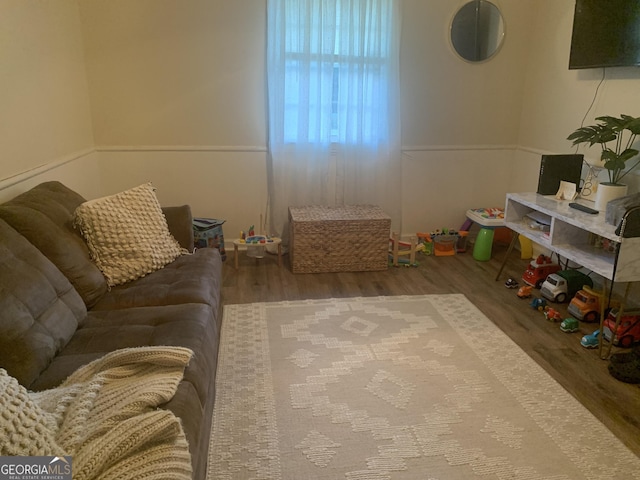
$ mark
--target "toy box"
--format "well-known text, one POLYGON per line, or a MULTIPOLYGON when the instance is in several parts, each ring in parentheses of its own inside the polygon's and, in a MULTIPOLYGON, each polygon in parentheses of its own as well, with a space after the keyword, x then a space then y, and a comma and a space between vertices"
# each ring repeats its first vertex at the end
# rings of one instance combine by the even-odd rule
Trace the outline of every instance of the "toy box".
POLYGON ((222 226, 225 220, 202 218, 193 218, 194 244, 195 248, 217 248, 219 251, 223 261, 226 260, 226 253, 224 245, 224 238, 222 226))
POLYGON ((292 272, 299 273, 380 271, 388 269, 388 255, 391 221, 390 217, 379 207, 370 205, 327 206, 311 205, 312 206, 289 207, 289 254, 292 272))

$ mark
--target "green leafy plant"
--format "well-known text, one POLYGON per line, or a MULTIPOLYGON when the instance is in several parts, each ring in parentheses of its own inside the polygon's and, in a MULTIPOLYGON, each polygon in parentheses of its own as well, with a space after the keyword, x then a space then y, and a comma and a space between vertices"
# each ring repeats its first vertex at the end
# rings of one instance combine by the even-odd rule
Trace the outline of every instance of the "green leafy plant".
POLYGON ((597 117, 598 124, 579 128, 569 135, 568 140, 572 141, 574 146, 588 142, 590 147, 599 143, 602 149, 601 159, 604 163, 604 168, 608 170, 609 182, 613 184, 619 184, 621 179, 630 171, 640 164, 640 158, 630 169, 625 172, 626 162, 635 157, 640 153, 637 149, 632 148, 637 137, 640 133, 640 118, 622 114, 620 117, 605 116, 597 117))

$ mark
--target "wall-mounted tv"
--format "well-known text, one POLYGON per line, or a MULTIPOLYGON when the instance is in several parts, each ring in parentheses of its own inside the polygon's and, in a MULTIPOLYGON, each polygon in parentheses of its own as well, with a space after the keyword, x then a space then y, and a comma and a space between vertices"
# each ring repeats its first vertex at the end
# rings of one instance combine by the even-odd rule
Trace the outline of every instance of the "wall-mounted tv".
POLYGON ((640 0, 576 0, 569 64, 569 69, 627 66, 640 66, 640 0))

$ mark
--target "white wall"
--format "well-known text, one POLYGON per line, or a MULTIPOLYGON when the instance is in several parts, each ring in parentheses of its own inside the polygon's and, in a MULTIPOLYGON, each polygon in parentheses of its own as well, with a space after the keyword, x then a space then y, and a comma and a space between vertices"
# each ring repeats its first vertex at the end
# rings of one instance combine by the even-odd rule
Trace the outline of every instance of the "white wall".
POLYGON ((87 75, 89 79, 95 141, 98 146, 134 146, 147 145, 180 146, 264 146, 266 142, 264 62, 265 16, 265 1, 247 0, 112 0, 105 2, 79 0, 86 53, 87 75))
POLYGON ((514 152, 510 149, 482 149, 475 147, 468 150, 449 148, 444 149, 405 151, 403 157, 403 230, 407 235, 419 232, 427 232, 437 229, 450 228, 459 229, 466 219, 465 212, 471 208, 505 206, 505 191, 511 175, 511 161, 514 152))
POLYGON ((0 180, 0 203, 10 200, 19 194, 43 182, 52 181, 58 181, 75 191, 87 199, 94 198, 102 195, 102 185, 100 179, 100 166, 96 152, 90 148, 56 160, 16 175, 10 176, 0 180))
POLYGON ((506 39, 498 54, 487 62, 471 63, 462 60, 454 53, 449 40, 449 28, 455 12, 464 3, 442 0, 404 0, 401 58, 403 154, 403 233, 408 234, 440 228, 459 228, 464 221, 467 208, 502 206, 512 173, 512 160, 517 144, 527 57, 531 1, 504 1, 499 3, 505 20, 506 39))
POLYGON ((260 152, 240 151, 185 150, 181 151, 129 151, 99 151, 101 169, 100 176, 105 191, 116 192, 151 181, 156 188, 156 193, 161 205, 191 205, 193 216, 223 219, 227 221, 223 227, 226 242, 238 237, 240 230, 247 230, 253 223, 257 232, 261 216, 265 218, 267 190, 265 154, 260 152))
MULTIPOLYGON (((143 180, 155 182, 160 196, 166 188, 183 203, 190 203, 198 215, 227 219, 227 229, 234 233, 260 221, 257 215, 266 210, 266 133, 264 55, 266 0, 242 0, 231 2, 220 0, 159 1, 155 0, 117 0, 109 2, 80 2, 95 137, 103 172, 103 189, 109 194, 143 180)), ((466 208, 503 203, 510 171, 510 156, 517 141, 527 48, 528 10, 522 6, 532 1, 504 0, 504 12, 507 23, 507 42, 493 61, 475 65, 462 61, 453 52, 448 39, 449 25, 458 5, 446 0, 404 0, 403 33, 401 60, 404 160, 403 165, 404 191, 403 232, 409 233, 462 224, 466 208), (434 199, 450 198, 454 200, 440 204, 436 212, 431 211, 434 199)))
MULTIPOLYGON (((254 223, 266 209, 266 141, 264 51, 266 0, 113 0, 107 1, 61 0, 54 2, 0 0, 2 35, 10 33, 0 50, 3 116, 0 132, 0 179, 10 183, 28 177, 31 169, 47 171, 42 178, 69 179, 87 197, 112 193, 148 180, 156 184, 162 203, 191 203, 196 215, 227 218, 228 237, 254 223), (96 171, 101 173, 80 185, 77 179, 96 171)), ((454 54, 447 39, 450 21, 462 1, 438 0, 404 0, 403 31, 401 56, 403 127, 403 233, 460 226, 467 208, 502 204, 506 192, 536 189, 540 153, 570 152, 566 136, 578 126, 589 105, 600 77, 598 70, 569 71, 567 65, 574 0, 499 0, 507 24, 504 48, 490 61, 478 64, 465 63, 454 54)), ((637 69, 610 69, 589 118, 608 113, 640 114, 638 90, 640 75, 637 69)))
MULTIPOLYGON (((529 41, 531 46, 524 86, 523 104, 518 143, 532 150, 556 153, 572 153, 576 150, 566 138, 571 133, 580 126, 585 116, 585 125, 593 124, 597 116, 627 114, 640 117, 640 69, 635 67, 607 68, 605 74, 605 81, 595 95, 603 74, 603 69, 568 70, 568 61, 575 0, 537 0, 536 7, 532 12, 532 28, 529 41), (588 110, 595 97, 593 108, 588 110)), ((537 178, 537 170, 532 167, 524 170, 516 169, 514 183, 524 184, 527 176, 537 178)), ((523 151, 518 158, 521 163, 539 164, 539 154, 523 151)), ((630 192, 638 192, 639 174, 630 174, 624 179, 630 186, 630 192)), ((598 146, 588 150, 580 149, 590 161, 599 159, 600 151, 598 146)), ((537 182, 527 182, 533 186, 529 190, 535 189, 537 182)), ((606 181, 606 174, 602 173, 601 179, 606 181)))
POLYGON ((454 52, 449 42, 449 28, 455 12, 465 2, 453 2, 449 0, 404 0, 401 60, 403 142, 404 146, 451 146, 453 150, 460 146, 515 145, 517 141, 529 36, 531 0, 507 0, 499 2, 505 20, 506 36, 503 46, 496 56, 486 62, 470 63, 460 59, 454 52))
POLYGON ((266 207, 266 133, 264 53, 266 2, 253 0, 230 1, 224 0, 113 0, 108 2, 80 1, 96 147, 100 153, 103 191, 112 193, 146 181, 152 181, 162 204, 190 204, 195 215, 226 219, 225 230, 230 239, 253 224, 258 225, 266 207))
MULTIPOLYGON (((1 0, 0 5, 0 107, 0 188, 15 184, 23 178, 22 174, 31 170, 39 172, 60 165, 67 165, 71 159, 84 156, 93 146, 92 125, 79 14, 76 0, 37 1, 1 0)), ((87 193, 96 194, 87 188, 87 193)))

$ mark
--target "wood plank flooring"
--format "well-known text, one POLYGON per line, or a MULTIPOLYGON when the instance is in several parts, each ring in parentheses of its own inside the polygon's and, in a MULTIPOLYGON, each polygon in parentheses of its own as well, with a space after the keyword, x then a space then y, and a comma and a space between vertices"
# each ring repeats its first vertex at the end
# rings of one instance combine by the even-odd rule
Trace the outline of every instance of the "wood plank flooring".
MULTIPOLYGON (((260 260, 246 257, 244 252, 239 252, 239 270, 234 268, 232 250, 223 270, 222 304, 249 303, 321 298, 462 293, 615 434, 636 454, 640 457, 640 386, 627 384, 614 379, 607 371, 608 361, 599 359, 598 351, 585 349, 580 344, 580 337, 597 329, 597 325, 581 323, 581 331, 571 334, 560 332, 559 324, 545 320, 543 314, 529 307, 529 301, 517 298, 515 290, 505 288, 504 281, 510 277, 519 280, 528 262, 520 259, 517 251, 511 255, 499 281, 494 281, 507 248, 495 246, 493 258, 488 262, 476 262, 470 252, 448 257, 418 256, 419 266, 394 268, 379 272, 312 274, 292 274, 288 266, 288 257, 284 255, 282 268, 278 267, 276 257, 270 255, 260 260)), ((565 304, 560 307, 563 316, 568 316, 565 304)))

